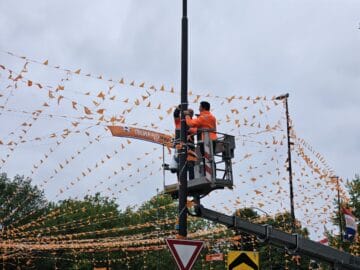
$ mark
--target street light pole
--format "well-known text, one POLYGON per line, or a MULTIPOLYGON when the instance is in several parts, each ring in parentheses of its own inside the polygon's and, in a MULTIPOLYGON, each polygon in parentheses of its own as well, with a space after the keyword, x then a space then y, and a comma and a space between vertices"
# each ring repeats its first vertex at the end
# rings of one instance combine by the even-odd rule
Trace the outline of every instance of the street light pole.
POLYGON ((182 28, 181 41, 181 132, 180 134, 181 148, 179 152, 179 216, 179 237, 185 238, 187 235, 187 211, 186 207, 187 195, 187 165, 186 161, 187 155, 187 134, 185 116, 184 112, 188 107, 188 30, 187 7, 187 0, 183 0, 182 28))
POLYGON ((290 120, 288 107, 288 103, 289 93, 276 97, 276 100, 284 100, 285 104, 286 115, 287 125, 287 136, 288 156, 288 167, 287 169, 289 173, 289 178, 290 194, 290 198, 291 218, 291 227, 292 233, 295 233, 296 228, 296 224, 294 206, 293 184, 292 166, 291 157, 291 145, 293 144, 290 139, 290 128, 291 130, 290 124, 290 120))
POLYGON ((333 176, 330 178, 335 179, 336 179, 337 185, 337 198, 338 204, 339 222, 339 227, 340 241, 339 248, 342 248, 343 238, 343 228, 341 212, 341 207, 340 192, 339 177, 337 176, 333 176))

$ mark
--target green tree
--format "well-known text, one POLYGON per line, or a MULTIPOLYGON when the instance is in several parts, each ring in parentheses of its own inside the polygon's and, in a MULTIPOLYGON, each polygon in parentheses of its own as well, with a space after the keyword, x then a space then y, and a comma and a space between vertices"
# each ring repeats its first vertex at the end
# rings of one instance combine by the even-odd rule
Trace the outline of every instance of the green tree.
MULTIPOLYGON (((359 220, 360 214, 360 175, 355 175, 354 179, 350 181, 347 181, 346 186, 347 191, 349 195, 349 200, 347 204, 343 205, 351 209, 354 216, 359 220)), ((360 240, 358 236, 353 239, 355 240, 350 242, 345 240, 341 243, 340 235, 334 235, 329 232, 325 232, 329 240, 329 245, 338 248, 341 246, 341 249, 354 255, 359 257, 360 251, 360 240)), ((344 215, 339 216, 338 203, 337 199, 334 199, 335 210, 333 219, 332 219, 334 226, 339 226, 340 217, 342 222, 343 228, 345 231, 345 224, 344 215)), ((360 224, 357 225, 357 231, 359 232, 360 228, 360 224)), ((344 232, 341 233, 344 234, 344 232)))
POLYGON ((16 222, 18 224, 24 224, 28 222, 33 217, 29 216, 29 213, 36 212, 39 210, 46 208, 47 204, 43 191, 40 191, 37 187, 31 184, 31 179, 23 176, 16 175, 12 180, 8 178, 6 173, 2 173, 0 176, 0 224, 5 228, 6 228, 16 222))
MULTIPOLYGON (((13 229, 29 222, 33 219, 41 215, 46 211, 48 204, 45 198, 44 193, 31 183, 31 179, 23 176, 16 175, 13 179, 9 178, 5 172, 0 175, 0 208, 1 242, 5 243, 6 241, 13 240, 14 235, 13 233, 13 229)), ((28 265, 28 259, 17 257, 11 257, 7 258, 8 255, 15 252, 22 253, 18 250, 8 250, 4 249, 0 250, 1 255, 0 262, 0 268, 4 267, 6 269, 15 269, 16 266, 21 264, 28 265)))

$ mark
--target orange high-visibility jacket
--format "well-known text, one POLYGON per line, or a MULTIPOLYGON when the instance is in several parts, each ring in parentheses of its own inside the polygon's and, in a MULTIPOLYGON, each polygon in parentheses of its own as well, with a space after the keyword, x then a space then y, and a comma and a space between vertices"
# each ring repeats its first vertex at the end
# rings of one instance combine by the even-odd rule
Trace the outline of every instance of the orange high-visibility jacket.
POLYGON ((201 111, 200 114, 198 118, 193 119, 192 120, 190 116, 186 116, 186 124, 191 127, 195 127, 199 129, 207 129, 210 131, 209 135, 211 140, 215 140, 217 139, 216 128, 216 119, 214 115, 209 111, 201 111))
MULTIPOLYGON (((180 112, 177 108, 174 112, 174 119, 175 129, 175 133, 178 133, 178 137, 180 137, 175 139, 178 139, 180 138, 181 120, 180 117, 180 112)), ((188 128, 187 131, 188 135, 192 135, 192 140, 190 141, 193 141, 193 135, 196 135, 197 133, 197 129, 195 128, 188 128)))

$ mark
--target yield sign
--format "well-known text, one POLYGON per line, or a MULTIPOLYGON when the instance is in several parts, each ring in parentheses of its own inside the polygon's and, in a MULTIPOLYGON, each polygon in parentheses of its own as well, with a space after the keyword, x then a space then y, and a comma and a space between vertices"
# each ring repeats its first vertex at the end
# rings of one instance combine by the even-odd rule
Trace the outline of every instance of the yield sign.
POLYGON ((166 242, 180 270, 190 270, 195 262, 203 247, 204 242, 202 241, 191 240, 171 239, 166 239, 166 242))

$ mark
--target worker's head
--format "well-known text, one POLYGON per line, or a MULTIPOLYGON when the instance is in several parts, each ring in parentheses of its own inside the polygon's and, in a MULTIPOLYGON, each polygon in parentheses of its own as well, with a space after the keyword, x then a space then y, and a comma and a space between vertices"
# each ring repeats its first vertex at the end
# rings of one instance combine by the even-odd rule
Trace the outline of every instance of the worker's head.
POLYGON ((205 111, 209 111, 210 109, 210 103, 206 101, 201 101, 200 103, 199 110, 200 112, 205 111))

